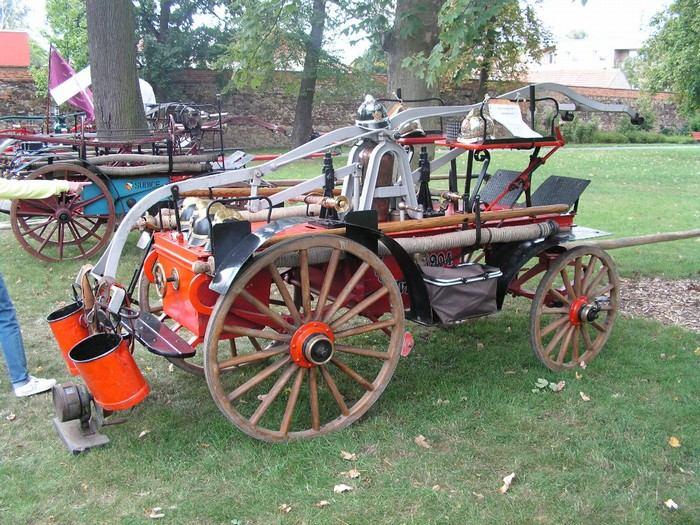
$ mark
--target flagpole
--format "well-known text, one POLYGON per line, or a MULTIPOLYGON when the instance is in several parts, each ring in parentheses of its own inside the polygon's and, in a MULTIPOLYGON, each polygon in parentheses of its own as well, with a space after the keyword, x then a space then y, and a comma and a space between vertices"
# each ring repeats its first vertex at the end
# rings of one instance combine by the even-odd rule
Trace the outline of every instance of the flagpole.
POLYGON ((51 68, 51 61, 53 46, 53 44, 50 44, 49 53, 48 67, 47 78, 47 91, 46 114, 46 133, 50 135, 50 115, 51 97, 50 90, 51 68))

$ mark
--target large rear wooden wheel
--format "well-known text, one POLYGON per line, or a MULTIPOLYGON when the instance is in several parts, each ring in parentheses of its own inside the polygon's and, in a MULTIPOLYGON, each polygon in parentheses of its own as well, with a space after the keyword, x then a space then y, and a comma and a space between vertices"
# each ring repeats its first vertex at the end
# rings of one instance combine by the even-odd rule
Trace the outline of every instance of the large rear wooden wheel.
POLYGON ((315 437, 348 426, 368 411, 385 389, 398 362, 405 329, 404 308, 396 280, 380 258, 360 244, 339 236, 319 235, 307 238, 284 241, 260 253, 236 279, 229 291, 219 299, 212 314, 205 339, 205 374, 210 391, 218 407, 235 426, 252 437, 267 441, 283 441, 315 437), (221 338, 230 335, 256 337, 262 346, 260 351, 239 353, 231 359, 221 338))
POLYGON ((109 241, 116 223, 116 214, 113 199, 105 183, 93 172, 79 165, 57 163, 47 165, 35 171, 26 178, 30 180, 63 180, 92 182, 80 194, 72 195, 65 193, 43 199, 31 199, 13 200, 10 212, 10 220, 14 235, 25 250, 33 256, 48 262, 89 258, 100 251, 109 241))
POLYGON ((589 364, 599 353, 610 335, 619 307, 619 279, 612 258, 604 251, 596 247, 581 246, 563 253, 550 266, 537 288, 531 308, 530 322, 532 347, 535 354, 549 369, 556 371, 589 364))

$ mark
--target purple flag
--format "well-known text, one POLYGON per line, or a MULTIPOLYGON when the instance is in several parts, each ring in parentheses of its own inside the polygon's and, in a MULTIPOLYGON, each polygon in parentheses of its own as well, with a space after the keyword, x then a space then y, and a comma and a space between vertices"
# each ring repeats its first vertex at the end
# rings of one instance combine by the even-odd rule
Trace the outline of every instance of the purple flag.
POLYGON ((88 88, 91 82, 89 67, 76 74, 74 70, 55 48, 51 47, 49 58, 49 91, 58 105, 67 102, 76 108, 85 112, 87 115, 88 120, 94 120, 94 109, 92 91, 88 88))

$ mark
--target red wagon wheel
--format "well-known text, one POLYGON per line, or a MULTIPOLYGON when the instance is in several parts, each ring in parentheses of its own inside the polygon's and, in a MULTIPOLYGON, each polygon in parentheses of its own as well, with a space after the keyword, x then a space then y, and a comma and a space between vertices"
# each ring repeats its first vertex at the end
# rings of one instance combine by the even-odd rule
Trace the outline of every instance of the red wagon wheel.
POLYGON ((596 247, 581 246, 565 252, 554 261, 538 286, 531 308, 531 343, 536 356, 550 369, 555 371, 572 368, 591 361, 598 355, 610 335, 619 307, 619 279, 612 258, 604 251, 596 247))
POLYGON ((10 217, 13 233, 24 249, 33 256, 48 262, 88 258, 97 253, 107 244, 114 230, 116 219, 116 214, 113 199, 105 183, 95 174, 82 166, 67 164, 49 164, 35 171, 26 178, 30 180, 55 180, 88 181, 92 183, 80 194, 70 196, 66 193, 42 199, 32 199, 14 200, 10 210, 10 217))
POLYGON ((217 300, 205 337, 205 374, 211 394, 219 408, 234 425, 250 436, 267 441, 284 441, 314 437, 346 427, 367 412, 380 396, 390 380, 398 361, 405 328, 404 308, 395 278, 379 257, 358 243, 338 236, 320 235, 282 242, 258 255, 236 280, 228 292, 217 300), (219 342, 227 334, 255 337, 263 343, 262 352, 240 353, 232 359, 219 342), (231 323, 231 319, 256 319, 253 329, 248 322, 231 323), (294 291, 298 288, 299 302, 294 302, 294 291))

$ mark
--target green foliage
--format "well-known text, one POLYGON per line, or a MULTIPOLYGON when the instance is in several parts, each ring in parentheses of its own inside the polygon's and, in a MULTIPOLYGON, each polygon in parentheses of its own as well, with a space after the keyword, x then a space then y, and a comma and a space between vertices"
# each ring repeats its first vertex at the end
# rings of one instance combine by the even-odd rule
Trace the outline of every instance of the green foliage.
POLYGON ((35 91, 38 98, 42 98, 46 97, 48 90, 48 73, 47 69, 48 59, 48 52, 40 45, 36 41, 32 40, 30 42, 30 73, 33 79, 35 87, 35 91))
POLYGON ((416 56, 406 59, 404 66, 415 68, 416 74, 432 85, 442 79, 457 83, 473 78, 483 69, 489 78, 500 79, 513 79, 524 69, 526 60, 538 60, 542 55, 542 51, 550 41, 550 35, 543 27, 532 7, 514 0, 455 0, 444 3, 439 15, 440 41, 428 56, 416 56))
POLYGON ((567 142, 574 143, 592 143, 594 135, 598 130, 599 122, 594 119, 589 122, 585 122, 577 118, 570 122, 562 123, 561 129, 564 137, 567 142))
POLYGON ((48 31, 42 32, 49 41, 71 65, 77 72, 89 65, 87 31, 87 23, 85 11, 85 3, 81 0, 47 0, 46 5, 48 31))
POLYGON ((671 91, 675 93, 679 102, 679 109, 688 115, 700 109, 700 36, 700 5, 697 0, 674 0, 672 4, 663 12, 656 16, 652 23, 655 32, 642 48, 639 60, 639 76, 642 87, 652 92, 671 91))
POLYGON ((689 119, 688 124, 690 130, 696 132, 700 132, 700 112, 696 113, 689 119))
POLYGON ((572 122, 563 124, 561 128, 565 139, 568 143, 577 144, 603 143, 612 144, 623 144, 627 143, 638 144, 688 144, 693 143, 693 139, 686 135, 678 135, 674 129, 663 133, 657 133, 644 130, 637 126, 631 125, 628 120, 621 120, 617 127, 616 131, 604 131, 599 129, 599 122, 595 120, 584 122, 577 119, 572 122))
POLYGON ((154 88, 160 96, 174 97, 170 84, 171 75, 179 69, 208 67, 213 66, 225 50, 223 43, 228 36, 232 22, 228 11, 219 8, 223 2, 212 0, 187 0, 175 2, 158 2, 154 0, 136 0, 135 7, 137 30, 140 37, 138 58, 143 77, 153 84, 154 88), (217 22, 209 25, 199 25, 196 20, 197 15, 206 15, 217 22))

